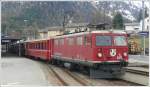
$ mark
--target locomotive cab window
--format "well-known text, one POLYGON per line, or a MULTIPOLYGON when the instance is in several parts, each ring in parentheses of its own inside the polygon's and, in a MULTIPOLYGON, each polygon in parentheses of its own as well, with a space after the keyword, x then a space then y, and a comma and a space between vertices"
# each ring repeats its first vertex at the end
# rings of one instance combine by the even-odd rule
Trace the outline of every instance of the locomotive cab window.
POLYGON ((111 46, 112 44, 112 37, 110 36, 96 36, 96 46, 111 46))
POLYGON ((127 44, 125 36, 114 36, 114 45, 119 46, 126 46, 127 44))

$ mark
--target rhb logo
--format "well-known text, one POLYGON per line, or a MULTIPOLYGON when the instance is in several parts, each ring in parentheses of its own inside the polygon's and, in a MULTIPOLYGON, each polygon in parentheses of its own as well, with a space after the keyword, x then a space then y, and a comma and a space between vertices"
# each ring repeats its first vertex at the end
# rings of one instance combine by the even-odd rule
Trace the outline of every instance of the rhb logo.
POLYGON ((116 49, 110 49, 110 54, 111 56, 115 56, 116 54, 116 49))

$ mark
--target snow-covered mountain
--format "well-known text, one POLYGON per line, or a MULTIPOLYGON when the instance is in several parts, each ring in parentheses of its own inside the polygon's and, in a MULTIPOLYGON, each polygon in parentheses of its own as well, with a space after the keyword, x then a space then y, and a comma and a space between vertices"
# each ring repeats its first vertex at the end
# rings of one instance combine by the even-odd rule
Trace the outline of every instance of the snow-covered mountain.
MULTIPOLYGON (((10 0, 9 2, 3 1, 2 4, 1 13, 2 21, 2 25, 4 32, 6 27, 6 26, 10 26, 10 29, 21 29, 25 27, 34 26, 41 28, 39 29, 51 26, 62 26, 65 18, 65 22, 71 21, 74 23, 80 23, 84 22, 91 23, 108 22, 106 23, 112 24, 112 19, 116 13, 117 12, 123 13, 121 14, 123 15, 125 22, 137 21, 139 17, 140 9, 142 9, 142 2, 140 1, 135 2, 130 0, 130 1, 124 0, 126 1, 93 1, 95 0, 91 1, 46 1, 33 1, 35 2, 27 1, 29 2, 15 1, 11 2, 10 0), (24 20, 28 20, 26 24, 25 24, 24 20)), ((146 6, 148 5, 148 2, 145 2, 146 6)))
MULTIPOLYGON (((142 8, 142 1, 135 1, 131 0, 121 1, 101 1, 95 0, 97 1, 91 1, 91 2, 94 8, 95 7, 97 10, 105 12, 108 16, 112 18, 115 14, 117 12, 123 13, 122 14, 125 19, 127 19, 131 21, 137 21, 139 14, 139 13, 142 8)), ((145 1, 145 7, 149 8, 149 4, 148 1, 145 1)))

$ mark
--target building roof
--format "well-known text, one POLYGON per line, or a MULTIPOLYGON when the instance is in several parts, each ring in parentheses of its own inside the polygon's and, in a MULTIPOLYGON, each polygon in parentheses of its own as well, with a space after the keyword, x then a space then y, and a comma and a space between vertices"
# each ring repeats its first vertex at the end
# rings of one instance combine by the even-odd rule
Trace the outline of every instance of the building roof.
POLYGON ((128 26, 139 26, 141 24, 139 23, 126 23, 123 25, 128 26))
POLYGON ((59 26, 55 26, 53 27, 48 27, 44 29, 39 30, 38 32, 42 32, 53 31, 59 31, 63 30, 63 27, 59 26))
POLYGON ((69 23, 64 27, 68 28, 75 27, 84 27, 88 25, 90 23, 69 23))
POLYGON ((14 38, 6 35, 2 35, 1 38, 1 44, 5 44, 14 42, 22 39, 20 38, 14 38))
POLYGON ((95 23, 97 24, 89 23, 70 23, 65 26, 67 28, 80 27, 105 27, 107 25, 108 26, 110 24, 106 23, 95 23))

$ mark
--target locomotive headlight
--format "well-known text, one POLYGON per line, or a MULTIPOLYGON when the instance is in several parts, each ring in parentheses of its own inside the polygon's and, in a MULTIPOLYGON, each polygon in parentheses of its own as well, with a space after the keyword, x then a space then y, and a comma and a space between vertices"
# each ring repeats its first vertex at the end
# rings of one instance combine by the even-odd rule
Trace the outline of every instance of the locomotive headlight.
POLYGON ((97 53, 98 57, 102 57, 102 53, 98 53, 98 55, 97 53))
POLYGON ((126 56, 127 56, 127 52, 124 52, 123 55, 126 56))

